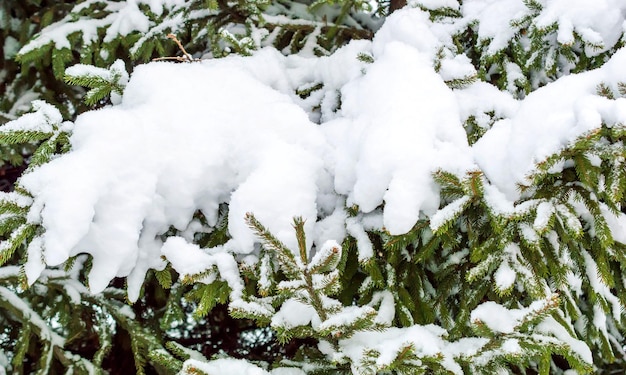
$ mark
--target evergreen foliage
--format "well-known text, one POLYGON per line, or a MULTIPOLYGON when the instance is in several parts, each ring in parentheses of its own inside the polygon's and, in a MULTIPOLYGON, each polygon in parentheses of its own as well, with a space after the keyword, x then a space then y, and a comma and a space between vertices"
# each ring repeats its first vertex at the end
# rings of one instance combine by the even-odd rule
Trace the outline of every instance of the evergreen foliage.
MULTIPOLYGON (((24 45, 42 28, 61 18, 67 12, 72 2, 61 2, 34 0, 21 1, 15 0, 7 0, 0 3, 0 40, 2 44, 0 64, 0 124, 16 119, 20 115, 30 110, 30 102, 37 99, 44 100, 54 105, 67 115, 74 112, 70 103, 72 99, 78 99, 77 93, 52 77, 46 70, 45 62, 39 61, 29 64, 19 64, 15 59, 20 48, 24 45)), ((0 146, 0 165, 9 164, 20 167, 33 150, 35 145, 28 142, 20 143, 9 146, 3 142, 0 146)))
MULTIPOLYGON (((229 240, 229 204, 222 203, 211 218, 199 206, 191 221, 157 234, 162 244, 199 257, 198 267, 189 272, 163 250, 163 267, 150 265, 138 301, 130 301, 122 278, 115 278, 104 292, 93 294, 88 285, 94 262, 90 254, 73 254, 58 266, 48 267, 44 245, 45 231, 35 194, 18 182, 13 192, 0 194, 0 365, 8 373, 111 373, 130 370, 142 374, 213 374, 220 362, 265 373, 305 374, 538 373, 611 373, 625 370, 626 242, 624 223, 626 196, 626 126, 607 113, 600 120, 601 126, 580 136, 537 163, 532 173, 519 185, 520 198, 510 204, 484 171, 476 169, 463 175, 442 169, 432 173, 442 200, 433 216, 423 215, 408 232, 399 235, 373 223, 384 213, 385 205, 367 211, 343 201, 345 240, 312 245, 301 216, 292 219, 296 247, 288 245, 251 212, 244 219, 258 240, 252 256, 224 250, 229 240), (507 323, 493 323, 495 313, 507 323), (244 360, 219 362, 232 357, 244 360)), ((153 59, 192 63, 233 54, 248 56, 269 45, 286 55, 329 56, 353 39, 371 39, 396 4, 350 0, 304 2, 282 1, 130 1, 90 0, 50 4, 40 0, 0 4, 0 27, 5 43, 1 80, 6 94, 1 101, 0 158, 18 165, 28 155, 27 177, 71 151, 75 115, 87 106, 112 107, 118 105, 135 66, 153 59), (84 95, 62 83, 88 88, 84 95), (32 101, 32 110, 25 114, 25 101, 32 101)), ((624 31, 610 43, 592 29, 569 28, 546 16, 547 1, 524 0, 515 16, 501 15, 510 28, 500 36, 481 29, 486 15, 470 8, 471 1, 416 1, 407 5, 427 12, 432 28, 449 34, 450 43, 439 49, 431 64, 449 88, 460 90, 482 80, 519 100, 560 77, 601 67, 624 46, 624 31), (454 60, 469 59, 475 70, 451 73, 454 60)), ((331 119, 342 107, 341 93, 329 82, 308 75, 292 94, 315 122, 331 119)), ((478 143, 492 126, 509 115, 505 109, 482 107, 462 119, 469 144, 478 143)), ((598 85, 596 95, 589 99, 617 106, 626 99, 626 82, 607 81, 598 85)), ((377 58, 363 51, 357 55, 363 74, 377 58)))

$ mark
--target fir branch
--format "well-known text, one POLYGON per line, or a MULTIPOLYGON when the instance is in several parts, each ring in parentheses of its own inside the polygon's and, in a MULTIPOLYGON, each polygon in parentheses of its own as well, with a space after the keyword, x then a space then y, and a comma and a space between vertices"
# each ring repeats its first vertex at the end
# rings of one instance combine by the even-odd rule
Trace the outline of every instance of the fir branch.
POLYGON ((31 224, 21 224, 18 228, 11 232, 11 236, 6 240, 0 243, 0 266, 3 265, 9 261, 17 249, 22 245, 29 242, 35 235, 36 231, 36 227, 31 224))
POLYGON ((294 255, 290 249, 289 249, 255 218, 253 214, 247 213, 245 217, 246 222, 250 228, 254 231, 257 236, 263 240, 263 244, 268 248, 266 249, 273 251, 278 258, 280 267, 284 270, 287 276, 291 278, 297 278, 301 273, 301 268, 294 255))

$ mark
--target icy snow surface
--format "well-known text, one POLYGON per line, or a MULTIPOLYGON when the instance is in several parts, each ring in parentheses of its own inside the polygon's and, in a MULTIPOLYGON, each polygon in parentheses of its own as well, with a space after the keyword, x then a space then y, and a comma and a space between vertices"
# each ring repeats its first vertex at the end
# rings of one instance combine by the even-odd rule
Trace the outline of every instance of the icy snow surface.
MULTIPOLYGON (((451 55, 449 29, 432 23, 424 11, 406 8, 391 15, 372 41, 356 41, 327 57, 284 56, 269 47, 249 57, 233 57, 190 64, 152 63, 139 66, 131 76, 120 104, 80 115, 73 125, 72 150, 21 178, 21 185, 35 197, 28 220, 44 225, 46 232, 30 250, 26 270, 31 281, 43 270, 42 258, 48 266, 59 265, 75 254, 88 253, 94 257, 88 284, 93 292, 102 291, 115 276, 128 277, 129 298, 136 299, 148 268, 164 268, 163 254, 181 274, 198 272, 202 266, 216 266, 232 288, 239 276, 233 262, 244 256, 256 256, 258 240, 245 223, 244 213, 251 212, 293 251, 297 249, 291 218, 303 216, 309 250, 330 240, 340 242, 347 233, 357 237, 360 261, 371 257, 374 251, 364 230, 384 228, 394 235, 409 231, 420 217, 432 217, 440 208, 439 189, 431 175, 439 168, 463 177, 468 170, 482 170, 491 184, 486 189, 491 202, 500 211, 513 212, 518 188, 537 163, 601 123, 626 123, 626 101, 608 100, 594 94, 598 83, 626 81, 626 50, 619 51, 601 69, 561 78, 518 101, 487 83, 475 83, 464 89, 451 90, 443 80, 464 78, 474 72, 468 58, 451 55), (193 216, 198 210, 215 226, 220 203, 229 204, 228 229, 232 239, 223 246, 204 251, 189 241, 193 216), (462 121, 489 111, 506 118, 495 123, 477 143, 469 147, 462 121), (321 113, 313 113, 311 100, 298 97, 294 90, 317 83, 324 84, 321 113), (172 227, 184 233, 165 242, 162 236, 172 227), (434 61, 440 51, 445 51, 440 74, 434 70, 434 61), (375 62, 367 64, 357 59, 359 53, 371 54, 375 62), (343 207, 357 205, 358 217, 349 217, 343 207), (341 108, 335 111, 333 106, 340 92, 341 108)), ((50 129, 61 121, 59 112, 39 102, 33 115, 8 123, 5 128, 50 129)), ((496 1, 464 1, 478 17, 497 10, 496 1)), ((466 202, 460 200, 435 216, 435 228, 466 202)), ((500 270, 499 285, 505 288, 513 282, 507 269, 500 270)), ((621 216, 608 219, 612 228, 624 228, 625 218, 621 216)), ((512 20, 518 2, 506 0, 515 6, 506 13, 512 20)), ((483 21, 485 35, 490 36, 488 21, 483 21)))

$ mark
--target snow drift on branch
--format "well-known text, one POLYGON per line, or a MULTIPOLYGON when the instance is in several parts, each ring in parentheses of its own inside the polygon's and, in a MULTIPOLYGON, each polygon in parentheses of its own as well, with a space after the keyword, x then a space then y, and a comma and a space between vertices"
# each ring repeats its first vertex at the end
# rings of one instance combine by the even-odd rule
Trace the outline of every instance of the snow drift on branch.
MULTIPOLYGON (((594 93, 596 85, 606 80, 609 85, 626 79, 626 51, 618 52, 602 69, 568 77, 550 84, 519 102, 485 82, 452 90, 445 82, 465 78, 475 70, 465 56, 455 57, 448 37, 420 9, 404 9, 391 15, 373 42, 358 41, 325 58, 284 57, 272 49, 265 49, 248 58, 233 57, 190 64, 153 63, 138 67, 129 81, 121 104, 81 115, 75 122, 71 151, 23 177, 19 183, 35 198, 28 220, 43 225, 42 259, 50 266, 59 265, 75 254, 88 253, 94 257, 89 281, 92 292, 102 291, 115 276, 128 276, 129 298, 136 299, 148 268, 162 269, 162 236, 172 228, 184 232, 198 210, 215 226, 220 203, 229 203, 229 242, 210 253, 254 254, 256 238, 244 222, 245 212, 251 212, 290 248, 297 249, 291 221, 294 216, 304 217, 309 247, 346 234, 346 220, 351 233, 362 233, 366 224, 346 216, 344 204, 357 205, 362 213, 381 218, 372 229, 386 228, 392 235, 409 231, 419 218, 434 215, 440 207, 439 190, 431 174, 440 168, 460 176, 470 169, 480 168, 511 203, 517 198, 515 187, 532 170, 534 163, 559 150, 578 136, 607 122, 626 122, 625 100, 602 99, 594 93), (487 109, 506 115, 471 148, 462 124, 467 116, 487 109), (316 118, 310 102, 295 94, 297 88, 317 82, 324 86, 319 127, 310 120, 316 118), (357 59, 359 52, 373 56, 371 65, 357 59), (436 58, 446 68, 436 72, 436 58), (485 104, 476 98, 488 98, 494 102, 485 104)), ((367 257, 369 243, 366 236, 358 243, 367 257)), ((28 262, 41 262, 40 257, 29 257, 28 262)))
POLYGON ((172 227, 184 231, 197 210, 201 210, 211 225, 216 223, 219 203, 230 203, 230 232, 233 238, 231 249, 243 253, 252 252, 254 239, 243 220, 246 211, 254 211, 287 245, 295 241, 291 228, 291 217, 298 215, 305 217, 309 228, 315 223, 317 215, 317 196, 330 188, 323 183, 328 180, 321 157, 327 152, 320 131, 307 118, 306 114, 286 96, 262 84, 244 70, 221 60, 201 64, 179 65, 159 63, 139 67, 128 84, 122 105, 87 113, 77 119, 72 140, 73 150, 31 174, 24 176, 21 182, 35 197, 34 207, 42 208, 39 219, 46 229, 44 258, 48 265, 58 265, 71 256, 85 251, 94 257, 94 266, 90 275, 90 286, 93 291, 101 291, 114 276, 129 276, 130 297, 135 299, 147 269, 164 267, 160 258, 162 243, 158 237, 172 227))

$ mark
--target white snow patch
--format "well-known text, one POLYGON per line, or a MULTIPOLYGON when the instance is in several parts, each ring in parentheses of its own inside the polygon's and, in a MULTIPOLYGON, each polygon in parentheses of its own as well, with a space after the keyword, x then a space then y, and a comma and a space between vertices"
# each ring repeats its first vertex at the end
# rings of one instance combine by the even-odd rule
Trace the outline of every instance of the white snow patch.
POLYGON ((263 369, 242 359, 222 358, 206 362, 193 359, 186 360, 183 365, 183 368, 179 374, 193 374, 197 372, 191 371, 192 367, 198 369, 208 374, 226 374, 249 375, 270 375, 270 373, 263 369))
POLYGON ((496 284, 497 289, 503 291, 508 290, 514 283, 516 279, 516 274, 514 270, 510 266, 509 262, 505 260, 501 264, 497 270, 494 275, 494 280, 496 284))

